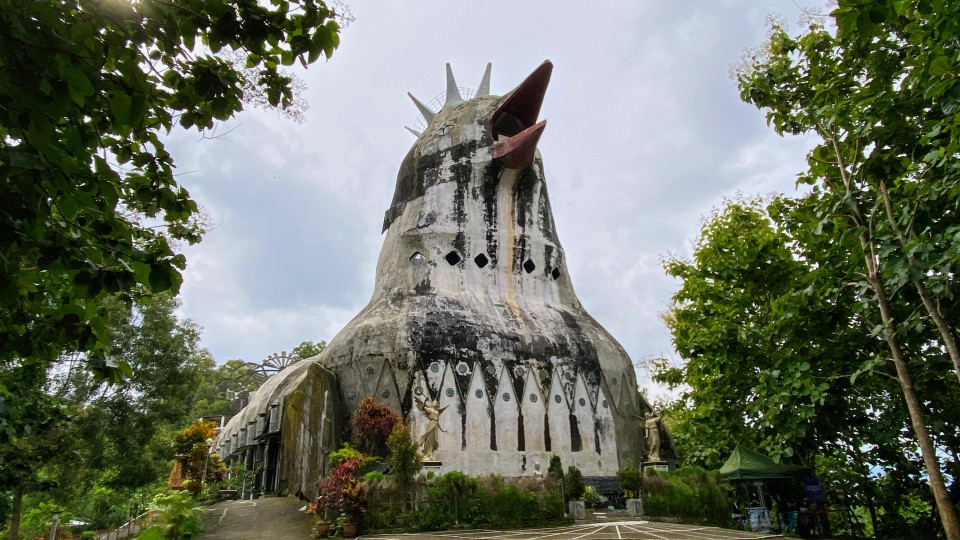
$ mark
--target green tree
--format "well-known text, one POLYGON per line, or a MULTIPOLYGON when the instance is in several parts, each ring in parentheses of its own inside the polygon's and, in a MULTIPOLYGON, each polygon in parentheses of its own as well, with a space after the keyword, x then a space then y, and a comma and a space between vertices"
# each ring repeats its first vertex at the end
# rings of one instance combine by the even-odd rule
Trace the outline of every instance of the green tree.
POLYGON ((320 340, 315 343, 311 341, 305 341, 293 348, 292 353, 294 356, 300 359, 304 359, 311 358, 318 355, 326 348, 327 344, 325 340, 320 340))
POLYGON ((265 375, 257 370, 255 365, 240 359, 232 359, 218 365, 211 358, 206 363, 206 368, 203 372, 203 378, 198 387, 192 407, 191 419, 220 416, 229 417, 238 411, 239 399, 258 389, 266 379, 265 375))
POLYGON ((583 496, 586 486, 581 471, 576 467, 572 465, 568 467, 565 477, 564 488, 566 498, 570 500, 578 500, 583 496))
MULTIPOLYGON (((83 368, 83 355, 65 355, 45 371, 36 362, 22 366, 0 368, 0 379, 9 388, 29 383, 31 389, 17 388, 18 405, 30 408, 18 417, 33 419, 11 438, 0 441, 0 468, 0 481, 0 491, 12 491, 14 499, 43 488, 58 505, 97 519, 100 527, 119 524, 109 521, 123 515, 98 507, 103 505, 129 507, 138 491, 142 494, 167 474, 174 454, 168 437, 183 421, 208 357, 198 348, 199 330, 191 321, 181 321, 174 315, 179 303, 168 295, 141 298, 132 309, 116 298, 103 299, 100 306, 106 320, 109 343, 104 359, 116 363, 125 360, 133 369, 129 378, 109 385, 83 368)), ((21 509, 15 504, 11 514, 15 524, 21 509)), ((0 431, 0 439, 11 432, 0 431)))
POLYGON ((739 80, 743 99, 767 111, 768 120, 779 133, 815 132, 822 141, 808 156, 809 169, 800 180, 819 189, 816 213, 831 232, 857 242, 849 257, 860 259, 860 270, 849 277, 862 283, 881 319, 877 331, 886 343, 947 538, 960 539, 960 520, 950 499, 925 408, 928 397, 918 392, 917 364, 930 357, 919 347, 931 345, 945 350, 960 380, 960 348, 956 345, 953 269, 960 247, 956 204, 960 191, 960 139, 958 63, 960 56, 960 6, 943 0, 866 1, 842 0, 832 15, 838 26, 835 33, 816 23, 796 39, 779 27, 771 33, 769 52, 740 73, 739 80), (917 326, 930 325, 936 329, 936 341, 922 345, 903 334, 917 326), (914 305, 905 316, 899 316, 897 304, 914 305))
POLYGON ((386 444, 389 451, 386 462, 390 465, 391 474, 396 480, 397 487, 401 494, 412 497, 412 486, 417 475, 423 467, 422 457, 419 453, 419 446, 413 438, 409 424, 401 421, 395 424, 386 444))
POLYGON ((869 389, 854 386, 848 378, 838 378, 861 355, 871 354, 870 344, 858 329, 850 308, 853 291, 838 288, 827 269, 817 269, 795 251, 796 241, 775 225, 760 200, 731 201, 704 223, 691 261, 671 257, 664 262, 667 273, 683 281, 665 318, 676 349, 685 362, 682 366, 654 365, 655 377, 674 386, 688 386, 678 407, 669 408, 666 416, 686 457, 709 468, 717 468, 738 442, 760 447, 775 458, 797 456, 810 467, 819 449, 830 442, 866 410, 852 402, 869 389))
MULTIPOLYGON (((290 79, 278 70, 299 60, 303 65, 331 56, 339 41, 335 13, 319 0, 224 1, 146 0, 135 2, 104 2, 93 0, 0 1, 0 163, 0 329, 0 365, 38 363, 43 367, 68 351, 88 352, 86 366, 115 379, 131 373, 127 366, 106 361, 107 321, 96 299, 116 294, 130 298, 141 292, 177 291, 185 261, 171 246, 172 240, 199 241, 198 206, 175 180, 173 158, 166 150, 160 135, 176 126, 206 130, 242 110, 244 81, 235 65, 217 53, 241 51, 249 68, 259 68, 258 86, 263 88, 270 105, 283 108, 294 102, 290 79)), ((0 427, 28 421, 5 413, 0 416, 0 427)), ((2 399, 19 399, 6 387, 0 387, 2 399)))
POLYGON ((9 540, 18 540, 24 496, 29 490, 40 488, 42 483, 37 471, 61 452, 69 419, 69 413, 60 401, 43 392, 43 376, 35 366, 18 369, 0 369, 0 384, 15 391, 20 398, 6 407, 20 409, 12 411, 21 420, 17 424, 0 430, 0 492, 9 492, 11 496, 9 523, 9 540))
MULTIPOLYGON (((683 364, 652 363, 654 378, 685 389, 679 399, 663 406, 664 421, 670 428, 679 451, 689 463, 717 470, 737 442, 756 447, 778 458, 795 456, 824 476, 857 478, 847 495, 867 508, 875 522, 878 503, 890 514, 897 515, 896 499, 877 500, 875 471, 911 480, 903 489, 923 482, 921 472, 909 457, 916 450, 909 440, 909 417, 902 408, 876 405, 894 400, 898 391, 891 368, 880 362, 872 372, 861 372, 861 367, 883 358, 883 337, 870 333, 878 316, 862 298, 862 290, 849 284, 851 261, 842 246, 843 238, 817 232, 818 221, 809 210, 811 195, 795 200, 779 198, 766 208, 759 200, 730 201, 705 221, 691 260, 667 259, 667 272, 683 280, 665 317, 683 364)), ((929 402, 929 416, 936 421, 938 439, 945 448, 954 445, 958 421, 948 411, 960 405, 949 392, 929 402)), ((923 388, 942 392, 944 366, 924 373, 923 388)))
POLYGON ((136 489, 147 485, 169 472, 169 461, 174 454, 156 439, 188 422, 189 407, 208 360, 206 352, 199 348, 199 328, 191 321, 178 319, 175 312, 180 303, 167 294, 140 299, 131 309, 115 298, 103 303, 107 313, 109 346, 105 358, 114 363, 125 362, 133 368, 129 378, 112 384, 99 380, 82 367, 82 358, 72 354, 51 370, 50 390, 77 412, 70 429, 78 443, 69 458, 57 463, 57 474, 63 486, 71 486, 77 498, 95 482, 104 482, 113 489, 136 489), (145 450, 132 460, 131 449, 145 450))

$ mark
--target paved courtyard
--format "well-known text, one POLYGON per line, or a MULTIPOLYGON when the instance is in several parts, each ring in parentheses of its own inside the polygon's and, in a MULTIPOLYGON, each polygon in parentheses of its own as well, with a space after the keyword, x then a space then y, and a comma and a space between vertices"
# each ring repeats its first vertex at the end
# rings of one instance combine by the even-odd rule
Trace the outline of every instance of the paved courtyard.
POLYGON ((782 538, 781 535, 769 535, 711 527, 653 522, 638 520, 615 521, 587 523, 539 529, 512 530, 508 531, 484 530, 450 531, 446 532, 378 535, 363 535, 363 540, 532 540, 645 540, 649 539, 670 540, 709 540, 782 538))
MULTIPOLYGON (((605 512, 588 512, 587 521, 571 525, 546 528, 514 530, 463 530, 427 533, 364 535, 357 540, 600 540, 614 539, 619 540, 725 540, 781 538, 781 535, 766 535, 720 528, 644 521, 638 518, 629 518, 623 511, 605 512)), ((226 501, 205 508, 203 518, 205 531, 200 540, 288 540, 309 539, 313 517, 302 512, 303 503, 291 497, 274 497, 248 501, 226 501)))

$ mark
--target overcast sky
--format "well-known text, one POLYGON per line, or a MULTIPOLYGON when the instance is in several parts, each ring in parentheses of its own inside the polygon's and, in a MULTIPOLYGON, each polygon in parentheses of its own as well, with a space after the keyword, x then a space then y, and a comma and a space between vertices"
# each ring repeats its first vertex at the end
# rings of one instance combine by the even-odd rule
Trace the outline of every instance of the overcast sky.
MULTIPOLYGON (((667 254, 689 256, 703 217, 729 196, 795 192, 794 183, 810 140, 776 137, 757 109, 741 102, 727 69, 745 47, 760 44, 765 33, 764 20, 769 12, 781 13, 795 29, 802 6, 822 9, 822 2, 738 0, 621 0, 590 3, 558 1, 357 1, 348 3, 357 20, 342 32, 340 47, 331 60, 297 72, 307 85, 307 120, 301 126, 272 112, 250 110, 218 128, 214 139, 191 133, 173 133, 169 148, 177 160, 181 180, 210 215, 213 226, 202 243, 188 249, 181 313, 203 327, 203 344, 219 363, 235 357, 255 362, 306 340, 330 340, 366 304, 372 294, 383 214, 392 198, 398 166, 415 139, 402 126, 415 124, 418 115, 406 92, 427 103, 444 89, 444 63, 451 63, 459 85, 476 89, 487 61, 493 63, 491 94, 504 94, 547 58, 554 62, 554 72, 541 114, 549 122, 540 144, 556 225, 574 287, 585 308, 619 340, 636 363, 651 357, 675 357, 667 330, 659 317, 679 283, 665 276, 660 261, 667 254)), ((640 370, 641 384, 657 394, 640 370)))

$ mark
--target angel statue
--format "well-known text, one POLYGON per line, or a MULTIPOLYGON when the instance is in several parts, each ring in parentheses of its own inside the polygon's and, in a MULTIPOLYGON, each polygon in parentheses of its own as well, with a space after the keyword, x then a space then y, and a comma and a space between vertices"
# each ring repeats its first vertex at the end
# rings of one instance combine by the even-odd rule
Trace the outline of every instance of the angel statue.
POLYGON ((428 420, 427 428, 419 442, 421 447, 424 461, 434 461, 433 452, 438 448, 439 432, 443 431, 439 423, 440 414, 448 407, 439 408, 439 403, 435 401, 415 399, 418 407, 424 413, 428 420))
POLYGON ((657 462, 662 461, 660 454, 661 444, 660 425, 659 425, 661 417, 651 411, 646 413, 645 418, 635 414, 633 416, 639 420, 643 421, 644 425, 648 453, 647 458, 647 462, 657 462))
POLYGON ((653 462, 657 462, 662 460, 660 455, 661 439, 659 425, 660 417, 651 412, 647 412, 645 420, 645 427, 648 446, 648 461, 653 462))

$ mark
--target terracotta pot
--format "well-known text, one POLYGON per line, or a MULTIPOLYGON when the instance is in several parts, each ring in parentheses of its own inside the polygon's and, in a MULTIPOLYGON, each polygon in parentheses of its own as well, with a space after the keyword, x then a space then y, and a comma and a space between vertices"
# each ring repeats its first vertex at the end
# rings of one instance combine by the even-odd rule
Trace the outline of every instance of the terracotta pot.
POLYGON ((346 538, 351 538, 356 536, 357 530, 357 526, 358 524, 354 522, 348 523, 343 523, 343 536, 346 538))
POLYGON ((315 527, 316 531, 319 536, 324 537, 328 535, 331 525, 329 522, 316 523, 315 527))

